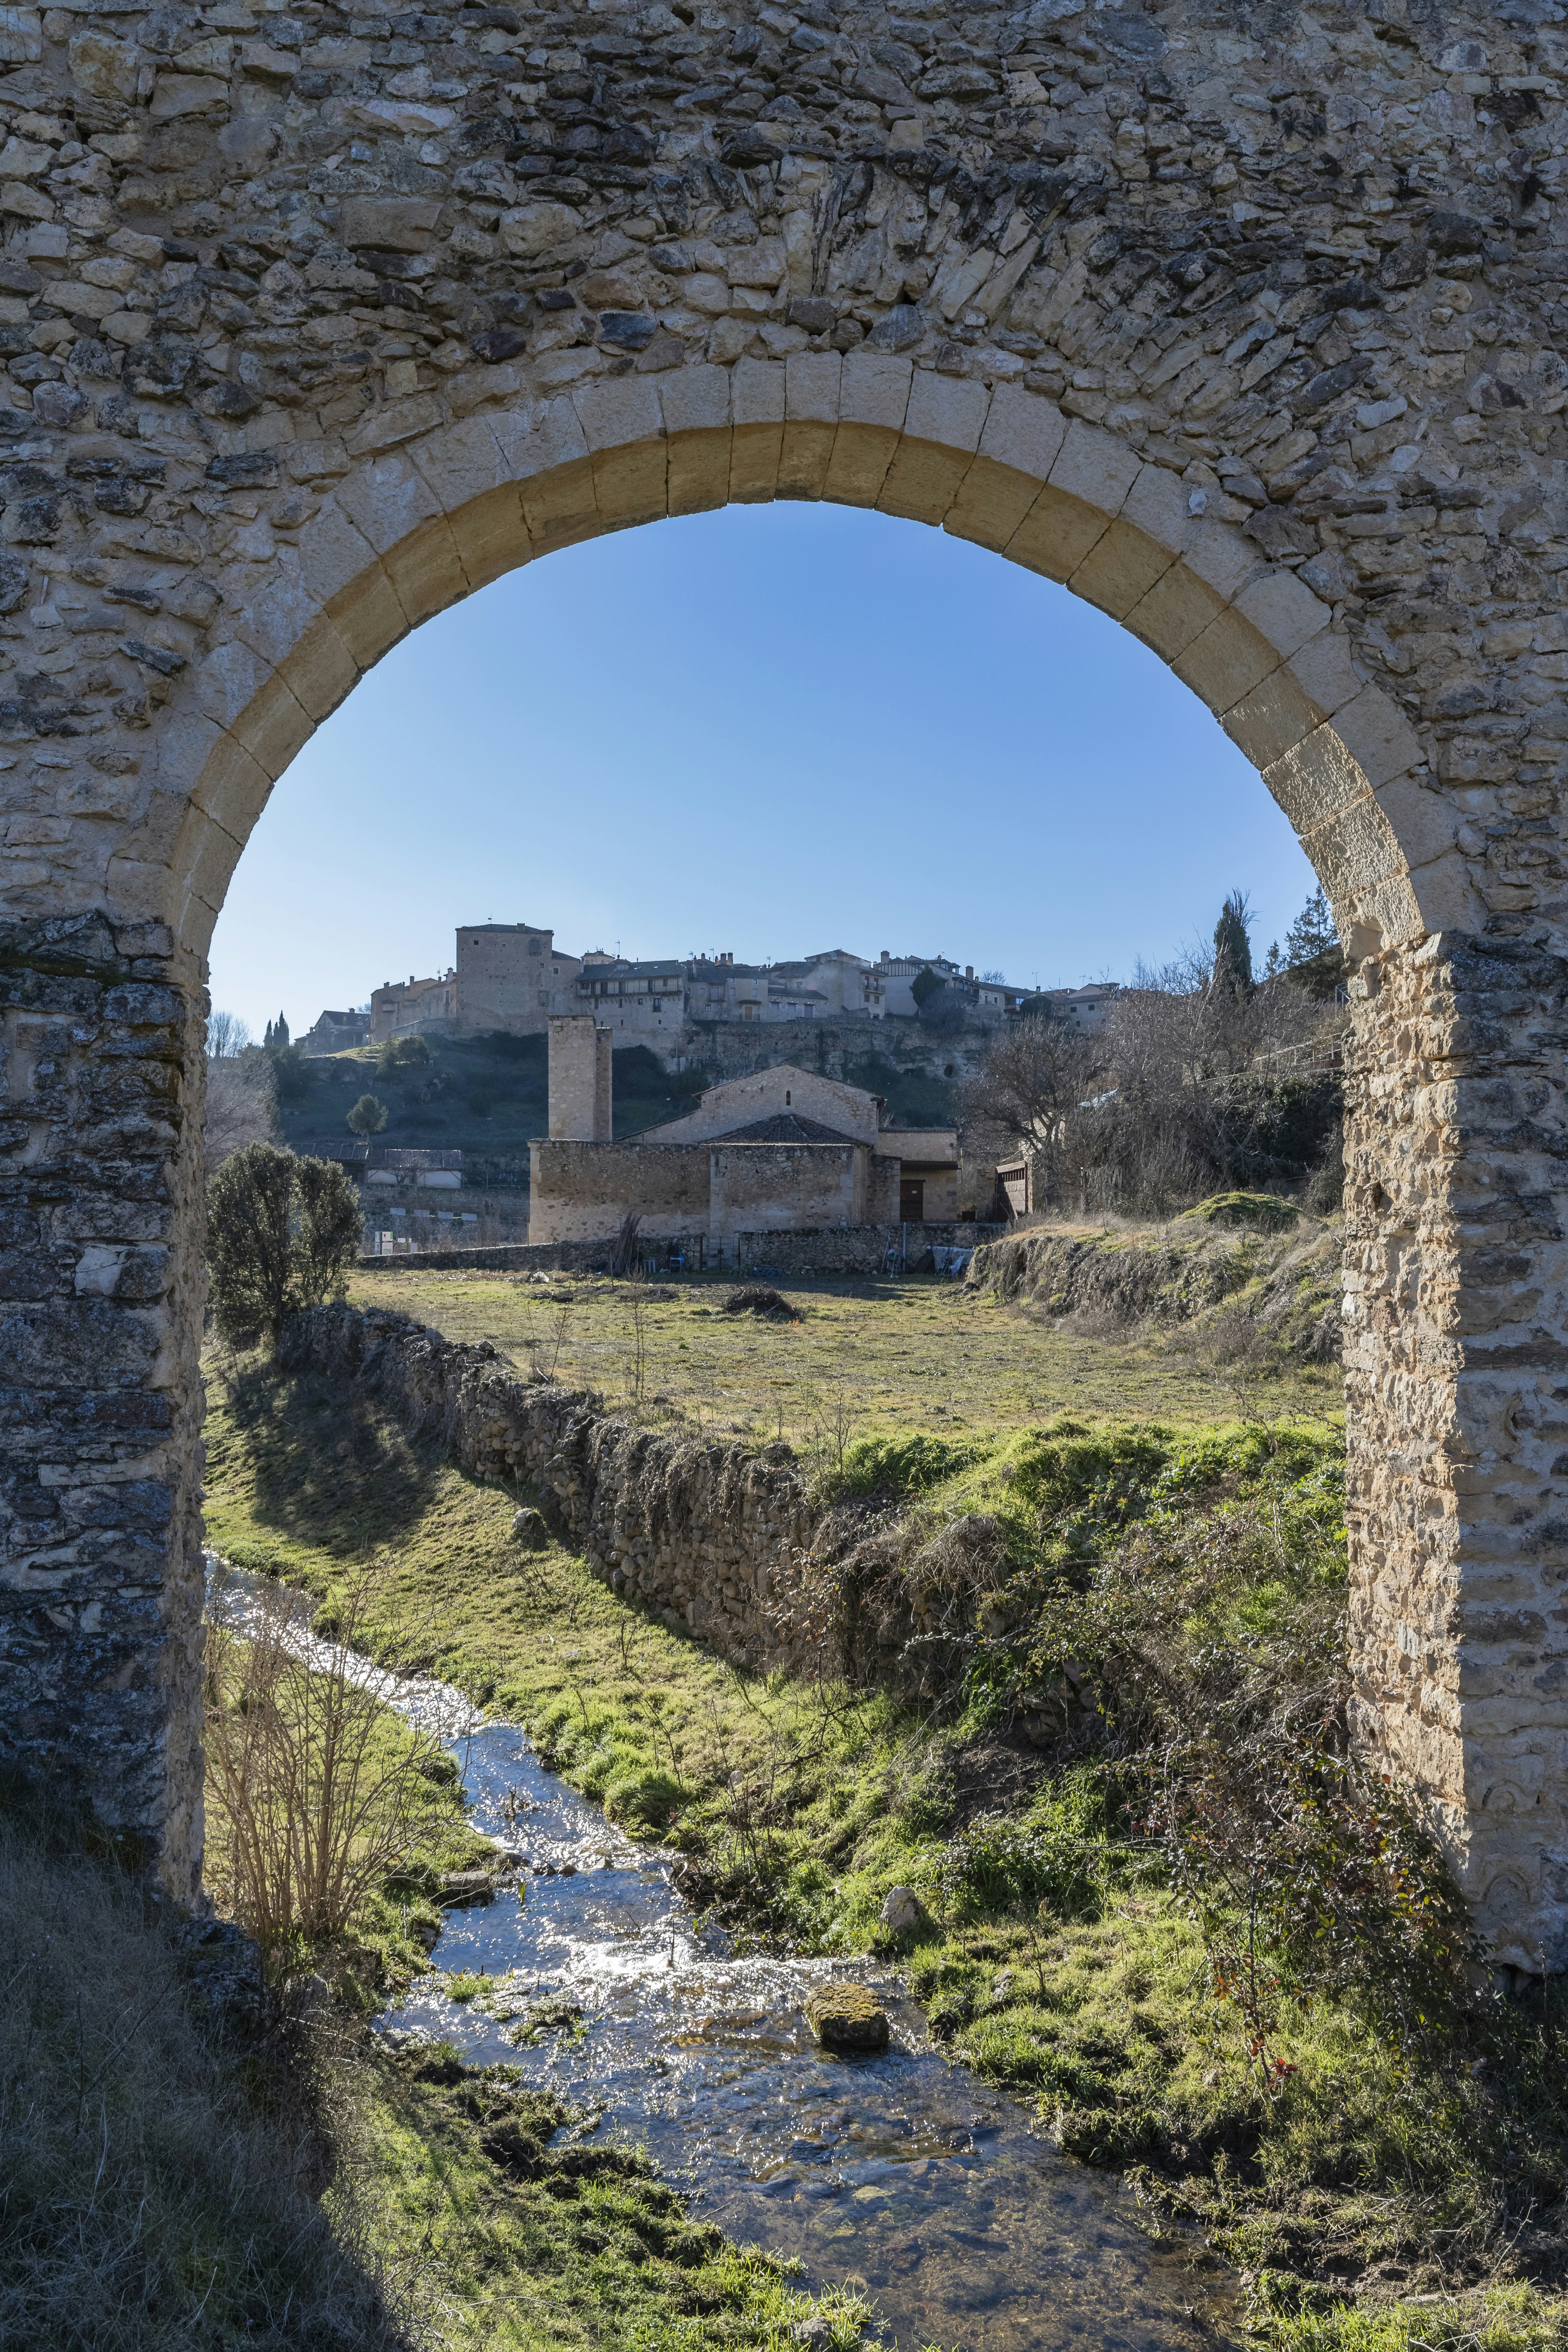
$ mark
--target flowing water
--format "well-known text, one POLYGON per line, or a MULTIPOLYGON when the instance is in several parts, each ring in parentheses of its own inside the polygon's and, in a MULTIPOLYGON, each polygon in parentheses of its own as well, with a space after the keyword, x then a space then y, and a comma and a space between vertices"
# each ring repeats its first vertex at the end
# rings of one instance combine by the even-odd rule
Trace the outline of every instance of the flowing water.
MULTIPOLYGON (((1042 2352, 1091 2345, 1107 2352, 1174 2352, 1199 2340, 1198 2289, 1176 2243, 1155 2244, 1110 2183, 1060 2155, 1018 2106, 939 2053, 897 1974, 869 1962, 735 1957, 721 1934, 699 1928, 660 1862, 618 1835, 595 1808, 540 1765, 521 1730, 477 1717, 460 1693, 433 1682, 402 1683, 365 1664, 360 1676, 401 1711, 438 1731, 460 1763, 473 1825, 513 1855, 520 1875, 488 1905, 449 1912, 433 1957, 443 1978, 420 1982, 379 2023, 389 2035, 450 2041, 471 2063, 505 2063, 602 2118, 599 2129, 642 2141, 700 2217, 780 2256, 799 2256, 811 2286, 859 2280, 876 2306, 885 2343, 905 2352, 931 2344, 973 2352, 1042 2352), (802 2008, 813 1986, 829 1976, 863 1981, 889 2011, 893 2046, 878 2056, 839 2057, 816 2047, 802 2008), (540 2029, 528 2040, 530 2011, 552 2001, 580 2011, 580 2021, 540 2029), (479 1976, 490 1980, 473 2000, 453 2000, 445 1978, 479 1976)), ((244 1617, 255 1587, 229 1573, 220 1605, 244 1617)), ((327 1649, 301 1628, 302 1650, 327 1649)))

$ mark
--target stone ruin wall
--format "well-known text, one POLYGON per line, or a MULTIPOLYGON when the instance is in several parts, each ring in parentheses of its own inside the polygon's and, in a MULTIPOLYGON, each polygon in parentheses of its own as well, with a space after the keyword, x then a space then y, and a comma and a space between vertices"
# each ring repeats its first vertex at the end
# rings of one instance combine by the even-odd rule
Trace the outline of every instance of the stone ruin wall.
MULTIPOLYGON (((936 1032, 908 1017, 847 1019, 839 1017, 789 1023, 692 1022, 682 1031, 679 1051, 684 1064, 701 1064, 712 1083, 752 1074, 762 1067, 785 1062, 842 1083, 866 1087, 865 1064, 873 1055, 890 1061, 900 1070, 951 1083, 973 1075, 995 1034, 994 1026, 976 1024, 951 1032, 936 1032)), ((958 852, 965 856, 984 856, 984 845, 967 832, 958 852)))
POLYGON ((276 780, 317 724, 404 633, 518 563, 599 531, 741 500, 823 497, 938 525, 1073 587, 1166 659, 1263 773, 1328 887, 1357 979, 1348 1130, 1346 1319, 1355 1655, 1363 1731, 1426 1798, 1497 1949, 1530 1968, 1568 1960, 1564 1379, 1564 762, 1568 756, 1568 249, 1563 0, 1447 9, 1433 0, 1164 0, 886 13, 855 6, 430 7, 375 16, 324 5, 143 8, 98 5, 0 12, 0 1027, 4 1040, 3 1726, 13 1761, 76 1776, 108 1826, 147 1838, 171 1889, 192 1892, 199 1868, 199 1154, 205 946, 236 860, 276 780))

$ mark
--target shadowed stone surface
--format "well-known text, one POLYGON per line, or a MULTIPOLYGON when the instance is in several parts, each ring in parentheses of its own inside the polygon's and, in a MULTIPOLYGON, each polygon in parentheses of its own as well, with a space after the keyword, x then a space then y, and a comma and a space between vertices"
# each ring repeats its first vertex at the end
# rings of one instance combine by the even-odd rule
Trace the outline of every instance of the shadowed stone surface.
POLYGON ((1325 881, 1357 972, 1346 1303, 1358 1728, 1422 1794, 1499 1950, 1527 1968, 1568 1960, 1568 1679, 1563 1055, 1568 1031, 1561 817, 1568 639, 1557 583, 1568 561, 1568 217, 1561 195, 1565 34, 1556 0, 1438 12, 1427 0, 954 9, 435 6, 389 13, 216 6, 10 8, 0 25, 0 724, 4 1412, 0 1475, 5 1742, 28 1769, 73 1774, 110 1827, 149 1841, 176 1892, 199 1871, 197 1220, 204 956, 230 873, 277 775, 361 674, 412 627, 515 565, 603 530, 740 501, 818 497, 925 520, 1070 585, 1158 652, 1258 767, 1325 881))

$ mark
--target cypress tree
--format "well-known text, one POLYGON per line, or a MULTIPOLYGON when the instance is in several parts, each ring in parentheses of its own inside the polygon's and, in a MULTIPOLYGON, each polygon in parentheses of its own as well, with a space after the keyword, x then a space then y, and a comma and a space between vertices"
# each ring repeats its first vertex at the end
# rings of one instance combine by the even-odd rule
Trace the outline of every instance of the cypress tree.
POLYGON ((1250 996, 1255 987, 1248 928, 1248 912, 1245 895, 1237 889, 1227 896, 1215 929, 1212 988, 1239 997, 1250 996))

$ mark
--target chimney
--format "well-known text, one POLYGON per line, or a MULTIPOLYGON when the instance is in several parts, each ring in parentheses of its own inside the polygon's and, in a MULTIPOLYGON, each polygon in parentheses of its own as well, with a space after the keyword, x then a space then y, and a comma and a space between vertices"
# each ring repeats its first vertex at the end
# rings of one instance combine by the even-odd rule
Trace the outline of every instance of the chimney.
POLYGON ((969 981, 973 981, 974 976, 973 964, 965 966, 965 978, 969 981))
POLYGON ((550 1015, 548 1054, 549 1139, 607 1144, 612 1139, 612 1031, 598 1027, 592 1013, 550 1015))

